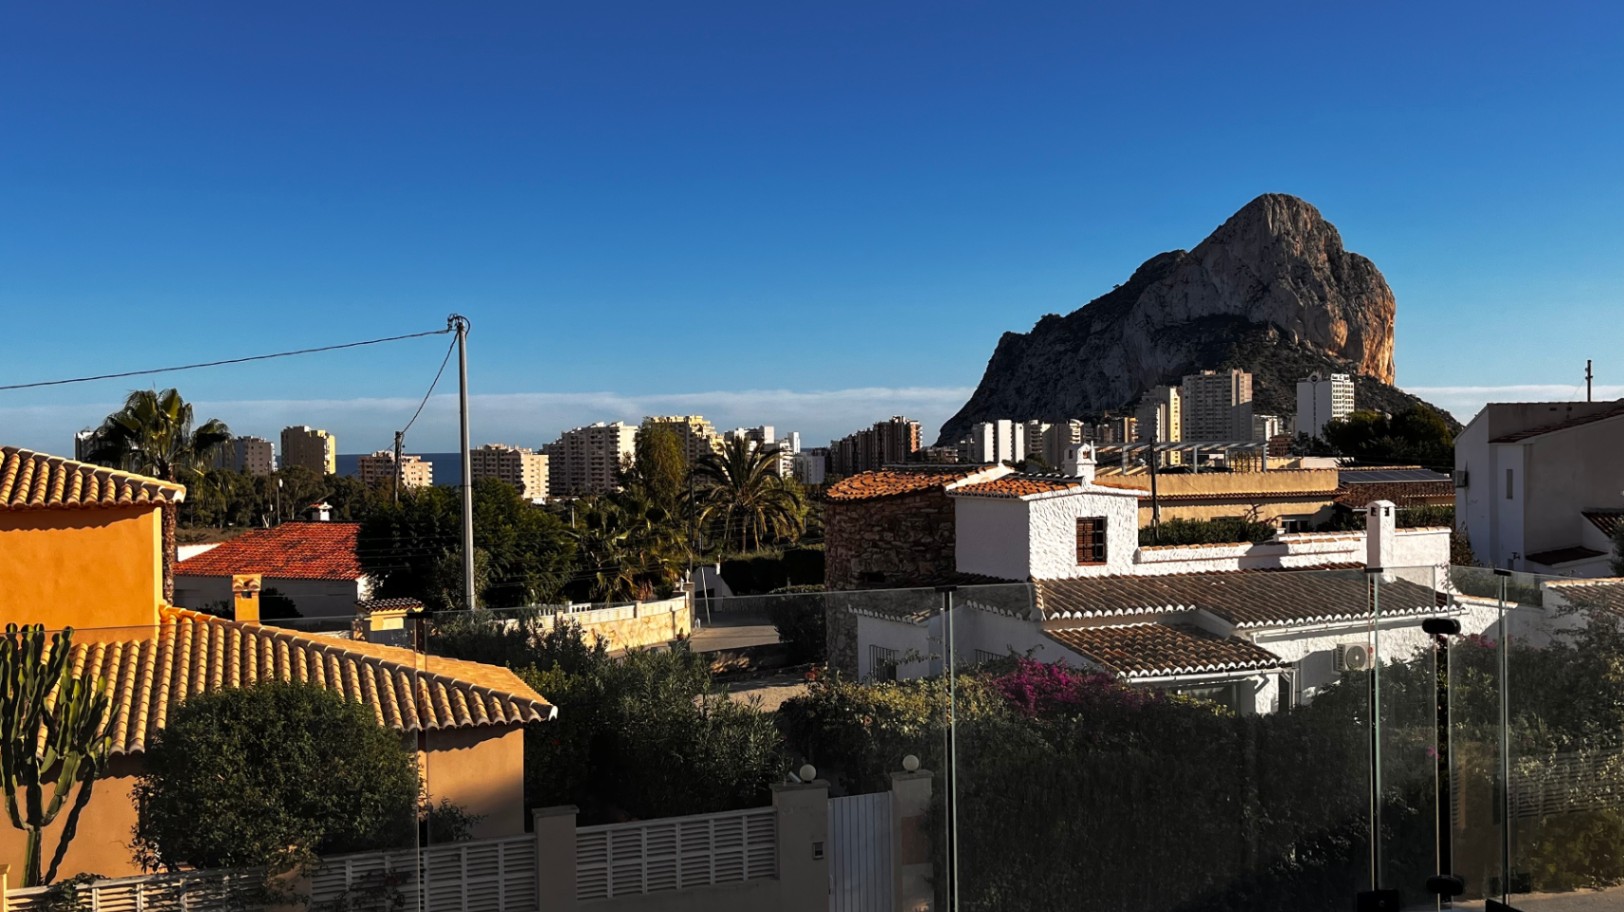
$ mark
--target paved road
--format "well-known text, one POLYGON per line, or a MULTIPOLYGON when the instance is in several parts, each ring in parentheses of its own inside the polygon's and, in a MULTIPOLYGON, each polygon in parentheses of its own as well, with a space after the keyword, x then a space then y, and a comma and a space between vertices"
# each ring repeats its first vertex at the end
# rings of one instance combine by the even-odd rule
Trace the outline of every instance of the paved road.
MULTIPOLYGON (((1522 912, 1610 912, 1624 908, 1624 886, 1602 890, 1513 895, 1512 906, 1522 912)), ((1454 909, 1478 912, 1485 907, 1481 901, 1455 903, 1454 909)))
POLYGON ((779 638, 775 628, 764 620, 745 618, 724 620, 718 617, 714 623, 695 630, 691 640, 691 648, 696 652, 707 652, 778 643, 779 638))

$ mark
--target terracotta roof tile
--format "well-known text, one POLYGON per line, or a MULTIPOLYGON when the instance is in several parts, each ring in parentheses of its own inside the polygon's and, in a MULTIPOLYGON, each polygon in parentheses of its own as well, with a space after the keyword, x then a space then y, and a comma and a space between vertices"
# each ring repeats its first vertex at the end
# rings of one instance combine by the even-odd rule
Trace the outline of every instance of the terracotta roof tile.
POLYGON ((1583 511, 1582 515, 1604 534, 1610 538, 1614 535, 1624 520, 1624 510, 1614 509, 1597 509, 1583 511))
POLYGON ((1592 414, 1567 419, 1492 438, 1489 443, 1503 443, 1516 442, 1557 431, 1585 425, 1617 417, 1624 416, 1624 400, 1621 400, 1614 408, 1602 410, 1592 414))
POLYGON ((1038 494, 1082 488, 1084 482, 1078 478, 1056 475, 1038 475, 1017 473, 986 481, 967 484, 954 487, 953 494, 989 497, 1018 498, 1038 494))
POLYGON ((825 500, 833 501, 859 501, 899 495, 934 489, 942 489, 992 467, 983 465, 932 465, 928 466, 894 466, 850 476, 829 487, 824 493, 825 500))
POLYGON ((371 708, 380 723, 409 733, 544 721, 556 715, 552 706, 507 668, 416 653, 410 650, 230 621, 182 609, 164 608, 160 625, 150 638, 110 642, 81 642, 74 645, 73 666, 77 673, 106 677, 111 694, 110 707, 114 754, 141 754, 165 725, 174 707, 193 695, 269 681, 310 683, 371 708))
POLYGON ((15 447, 0 447, 0 510, 24 510, 77 508, 183 502, 185 486, 144 476, 15 447))
MULTIPOLYGON (((1149 615, 1177 611, 1203 610, 1241 628, 1289 626, 1373 617, 1369 582, 1363 570, 1282 570, 1278 571, 1102 577, 1035 581, 1037 605, 1045 618, 1149 615)), ((1428 613, 1437 610, 1438 595, 1426 587, 1399 580, 1380 584, 1380 608, 1384 615, 1428 613)))
POLYGON ((1356 509, 1364 508, 1374 501, 1387 500, 1402 508, 1433 504, 1453 504, 1455 493, 1454 483, 1449 480, 1433 481, 1357 483, 1343 486, 1334 499, 1337 504, 1356 509))
POLYGON ((1550 566, 1604 556, 1607 552, 1580 546, 1562 548, 1530 553, 1525 556, 1528 561, 1546 566, 1550 566))
POLYGON ((1624 578, 1596 578, 1594 579, 1556 580, 1546 584, 1547 591, 1560 595, 1575 607, 1602 609, 1624 616, 1624 578))
POLYGON ((1269 651, 1241 639, 1219 636, 1191 625, 1177 624, 1143 623, 1138 624, 1045 631, 1047 636, 1103 666, 1128 678, 1276 668, 1282 664, 1280 658, 1269 651))
POLYGON ((338 580, 353 580, 363 575, 356 548, 360 524, 339 522, 287 522, 273 528, 248 532, 177 564, 175 570, 177 576, 228 576, 236 574, 261 574, 268 578, 338 580))

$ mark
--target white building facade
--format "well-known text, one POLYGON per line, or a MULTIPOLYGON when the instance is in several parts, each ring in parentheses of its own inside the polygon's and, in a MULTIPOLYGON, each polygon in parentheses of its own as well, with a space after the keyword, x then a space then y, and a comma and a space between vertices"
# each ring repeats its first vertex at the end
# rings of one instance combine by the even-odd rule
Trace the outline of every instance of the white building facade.
POLYGON ((1324 374, 1314 373, 1297 383, 1297 411, 1294 427, 1296 433, 1320 438, 1326 424, 1335 419, 1345 418, 1355 410, 1355 384, 1350 374, 1324 374))

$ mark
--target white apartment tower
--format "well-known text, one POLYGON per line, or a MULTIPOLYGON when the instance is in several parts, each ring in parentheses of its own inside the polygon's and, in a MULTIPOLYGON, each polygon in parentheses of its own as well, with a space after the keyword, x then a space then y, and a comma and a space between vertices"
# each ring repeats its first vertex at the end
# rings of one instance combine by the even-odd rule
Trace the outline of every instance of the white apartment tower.
POLYGON ((1136 414, 1138 435, 1141 442, 1154 443, 1176 442, 1182 439, 1183 419, 1183 395, 1178 387, 1160 385, 1146 392, 1141 398, 1136 414))
POLYGON ((544 447, 542 452, 548 459, 549 495, 554 496, 581 496, 612 491, 618 489, 618 471, 634 458, 636 427, 620 422, 609 423, 599 422, 592 425, 571 429, 562 433, 557 441, 544 447))
MULTIPOLYGON (((722 438, 715 430, 711 422, 699 415, 687 416, 656 416, 646 417, 641 425, 645 428, 657 425, 663 425, 671 428, 676 432, 690 464, 695 463, 705 455, 715 452, 719 449, 722 438)), ((772 431, 771 427, 764 427, 756 430, 772 431)))
POLYGON ((1026 426, 1020 422, 1004 419, 988 422, 981 422, 972 426, 966 453, 969 462, 981 464, 1018 463, 1025 459, 1026 451, 1026 426))
POLYGON ((1295 423, 1296 433, 1319 437, 1327 423, 1334 419, 1345 418, 1355 410, 1355 384, 1350 374, 1332 374, 1322 375, 1316 372, 1297 383, 1297 413, 1295 423))
MULTIPOLYGON (((386 483, 392 483, 398 473, 393 450, 380 450, 368 455, 361 456, 358 460, 359 479, 369 487, 386 483)), ((429 487, 432 483, 432 463, 416 455, 402 454, 398 468, 399 483, 404 488, 429 487)))
POLYGON ((1249 372, 1233 369, 1223 372, 1206 370, 1183 377, 1180 390, 1182 397, 1182 439, 1186 441, 1249 441, 1253 437, 1252 414, 1252 376, 1249 372))
POLYGON ((544 501, 549 494, 549 457, 529 449, 500 444, 486 444, 470 452, 472 479, 495 478, 516 488, 522 498, 535 502, 544 501))

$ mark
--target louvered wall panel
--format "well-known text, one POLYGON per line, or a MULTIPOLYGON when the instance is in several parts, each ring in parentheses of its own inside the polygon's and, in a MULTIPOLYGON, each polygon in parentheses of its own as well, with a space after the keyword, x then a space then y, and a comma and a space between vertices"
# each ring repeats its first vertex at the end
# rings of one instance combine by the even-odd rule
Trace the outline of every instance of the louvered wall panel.
POLYGON ((694 816, 639 823, 580 828, 577 832, 577 895, 581 902, 617 897, 684 890, 776 876, 777 826, 775 810, 768 808, 748 811, 694 816))

